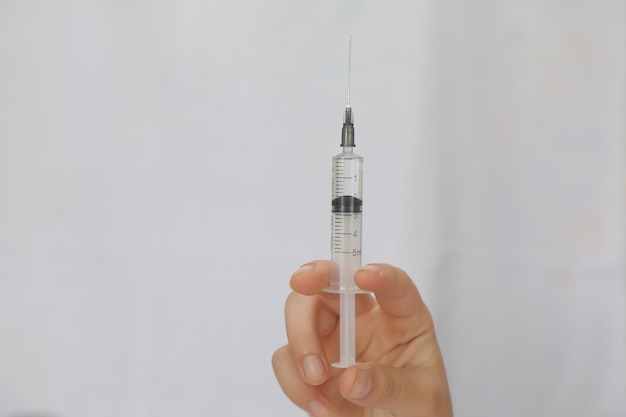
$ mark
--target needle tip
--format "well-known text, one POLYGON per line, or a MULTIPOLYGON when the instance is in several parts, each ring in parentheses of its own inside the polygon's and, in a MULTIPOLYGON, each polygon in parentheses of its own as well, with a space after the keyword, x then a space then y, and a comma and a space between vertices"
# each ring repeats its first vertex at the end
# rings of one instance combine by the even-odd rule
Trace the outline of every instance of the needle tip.
POLYGON ((352 40, 352 36, 350 33, 349 40, 348 61, 348 108, 350 105, 351 99, 350 95, 351 91, 350 92, 351 86, 351 50, 352 40))

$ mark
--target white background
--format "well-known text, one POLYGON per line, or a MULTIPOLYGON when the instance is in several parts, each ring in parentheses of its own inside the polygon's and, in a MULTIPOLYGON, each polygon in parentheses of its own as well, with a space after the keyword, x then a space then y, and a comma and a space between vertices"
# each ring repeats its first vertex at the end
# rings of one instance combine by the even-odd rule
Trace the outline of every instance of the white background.
POLYGON ((613 0, 335 1, 4 1, 0 1, 0 416, 35 413, 47 416, 271 416, 304 415, 283 396, 270 369, 271 352, 285 342, 282 312, 291 272, 304 262, 329 256, 330 159, 339 149, 342 110, 346 100, 347 39, 353 34, 352 93, 358 152, 365 157, 364 262, 394 262, 412 275, 433 313, 447 366, 457 416, 624 416, 625 408, 624 282, 626 77, 626 2, 613 0))

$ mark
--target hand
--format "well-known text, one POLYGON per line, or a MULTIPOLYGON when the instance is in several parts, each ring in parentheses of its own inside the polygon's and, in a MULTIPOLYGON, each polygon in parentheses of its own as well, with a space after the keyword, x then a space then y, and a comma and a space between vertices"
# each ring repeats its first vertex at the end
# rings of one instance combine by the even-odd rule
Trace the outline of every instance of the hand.
POLYGON ((283 391, 295 404, 315 417, 380 417, 384 416, 405 417, 452 417, 452 408, 443 361, 435 335, 432 319, 415 286, 404 271, 386 264, 371 264, 357 271, 354 278, 359 288, 374 293, 356 295, 356 353, 359 364, 344 370, 333 368, 330 364, 339 360, 339 299, 337 294, 321 292, 330 284, 330 262, 316 261, 304 265, 292 275, 290 284, 294 291, 287 298, 285 310, 288 344, 277 350, 273 357, 274 370, 283 391))

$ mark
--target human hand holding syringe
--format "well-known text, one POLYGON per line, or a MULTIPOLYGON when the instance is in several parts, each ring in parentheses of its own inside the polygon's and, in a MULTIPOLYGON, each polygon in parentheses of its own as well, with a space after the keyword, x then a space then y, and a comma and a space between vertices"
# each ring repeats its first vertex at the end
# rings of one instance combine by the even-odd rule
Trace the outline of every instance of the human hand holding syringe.
POLYGON ((331 263, 327 261, 316 261, 306 264, 293 274, 290 282, 293 292, 288 296, 285 308, 285 315, 288 343, 273 354, 274 371, 284 392, 296 405, 316 417, 411 416, 448 417, 453 414, 443 360, 438 345, 431 316, 416 287, 404 271, 387 264, 370 264, 358 270, 354 276, 355 283, 363 290, 374 294, 355 294, 356 359, 360 364, 344 369, 333 368, 330 364, 339 360, 339 295, 322 291, 330 285, 331 263))

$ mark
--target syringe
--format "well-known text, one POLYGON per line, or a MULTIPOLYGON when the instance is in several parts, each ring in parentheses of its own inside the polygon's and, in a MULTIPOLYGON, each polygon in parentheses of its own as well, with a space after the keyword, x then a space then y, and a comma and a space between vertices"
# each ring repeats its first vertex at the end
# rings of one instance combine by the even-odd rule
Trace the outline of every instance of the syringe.
POLYGON ((348 81, 348 103, 344 112, 341 144, 342 152, 332 158, 332 200, 331 235, 331 253, 332 269, 330 286, 327 291, 340 294, 340 360, 332 366, 344 368, 356 364, 355 343, 355 294, 364 292, 354 282, 354 274, 361 266, 362 190, 362 170, 363 158, 354 152, 354 129, 352 109, 350 103, 350 54, 349 50, 348 81))

